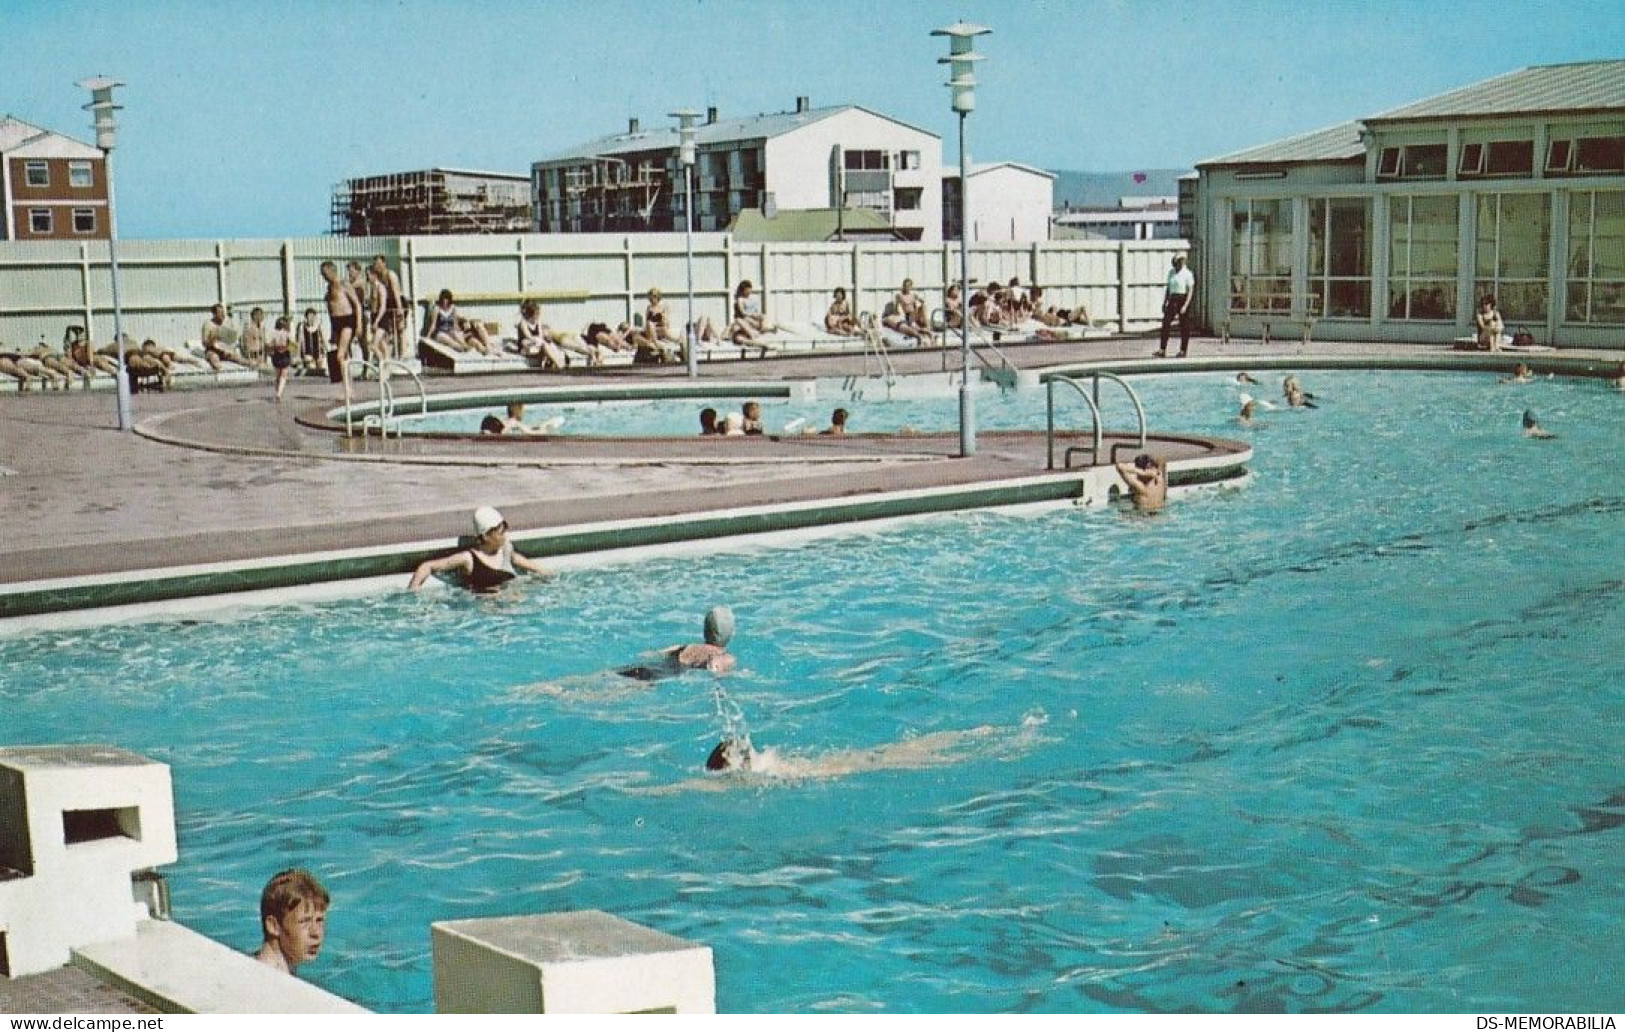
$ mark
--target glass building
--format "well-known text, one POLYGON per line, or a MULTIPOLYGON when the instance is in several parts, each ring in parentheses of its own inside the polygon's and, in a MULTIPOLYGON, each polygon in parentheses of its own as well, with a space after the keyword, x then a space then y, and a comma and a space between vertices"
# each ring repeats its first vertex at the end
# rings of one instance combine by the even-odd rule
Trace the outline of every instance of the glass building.
POLYGON ((1443 342, 1469 334, 1479 297, 1494 294, 1510 330, 1527 330, 1538 342, 1570 347, 1619 346, 1625 333, 1625 60, 1528 68, 1388 112, 1199 163, 1192 247, 1201 309, 1209 325, 1245 335, 1311 320, 1316 339, 1443 342))

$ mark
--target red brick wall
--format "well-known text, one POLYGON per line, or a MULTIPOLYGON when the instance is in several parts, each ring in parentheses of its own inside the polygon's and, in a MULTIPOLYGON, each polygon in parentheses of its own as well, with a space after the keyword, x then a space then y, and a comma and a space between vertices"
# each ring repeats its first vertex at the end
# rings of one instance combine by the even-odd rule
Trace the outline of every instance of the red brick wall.
POLYGON ((16 240, 47 239, 58 240, 107 239, 111 234, 106 204, 107 190, 104 161, 100 158, 82 159, 51 158, 39 159, 13 157, 8 160, 13 204, 10 221, 16 240), (72 161, 89 161, 92 179, 90 187, 69 186, 69 166, 72 161), (27 166, 32 161, 45 161, 50 183, 44 187, 29 186, 27 180, 27 166), (91 233, 75 233, 73 223, 74 207, 88 208, 94 213, 95 225, 91 233), (52 212, 52 227, 50 233, 37 233, 32 228, 30 211, 44 208, 52 212))

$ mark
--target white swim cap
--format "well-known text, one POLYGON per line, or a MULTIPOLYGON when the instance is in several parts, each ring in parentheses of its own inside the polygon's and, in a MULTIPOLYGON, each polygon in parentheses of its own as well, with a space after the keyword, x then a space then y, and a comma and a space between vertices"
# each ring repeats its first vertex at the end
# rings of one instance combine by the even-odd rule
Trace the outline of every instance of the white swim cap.
POLYGON ((494 528, 505 523, 505 519, 498 510, 490 506, 482 506, 476 510, 473 516, 473 524, 476 535, 482 536, 494 528))
POLYGON ((725 647, 733 635, 735 628, 734 615, 728 607, 716 606, 708 611, 704 620, 704 636, 706 643, 720 647, 725 647))

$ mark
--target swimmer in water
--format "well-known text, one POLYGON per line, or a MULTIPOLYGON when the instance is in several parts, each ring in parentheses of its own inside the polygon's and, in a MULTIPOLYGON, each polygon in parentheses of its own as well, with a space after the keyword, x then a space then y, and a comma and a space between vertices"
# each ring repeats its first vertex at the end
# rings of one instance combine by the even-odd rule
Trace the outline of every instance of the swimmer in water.
POLYGON ((1257 426, 1255 419, 1258 405, 1256 401, 1248 399, 1242 406, 1236 420, 1241 426, 1252 427, 1257 426))
POLYGON ((786 754, 775 748, 756 749, 747 737, 721 739, 704 762, 708 777, 650 790, 657 794, 686 789, 717 791, 738 785, 759 784, 766 781, 833 778, 884 770, 917 770, 952 765, 980 757, 1002 758, 1032 747, 1047 720, 1040 714, 1026 717, 1018 727, 984 725, 967 729, 934 732, 866 748, 842 749, 811 755, 786 754))
POLYGON ((1239 384, 1256 384, 1259 382, 1246 371, 1242 371, 1237 373, 1234 381, 1239 384))
POLYGON ((1501 378, 1498 382, 1502 384, 1520 384, 1532 382, 1533 376, 1531 369, 1526 363, 1518 362, 1511 377, 1501 378))
POLYGON ((1538 439, 1550 439, 1555 437, 1556 435, 1540 426, 1532 410, 1525 409, 1522 418, 1522 425, 1525 436, 1538 439))
POLYGON ((1167 483, 1166 460, 1143 453, 1135 458, 1133 463, 1117 463, 1116 468, 1130 492, 1136 508, 1143 512, 1154 512, 1160 510, 1167 501, 1167 483))
POLYGON ((705 614, 703 629, 704 643, 679 644, 668 647, 656 655, 654 662, 630 666, 617 671, 621 676, 643 681, 652 681, 674 676, 690 670, 706 670, 718 674, 726 673, 734 669, 737 659, 725 649, 735 631, 735 620, 731 610, 724 606, 715 606, 705 614))

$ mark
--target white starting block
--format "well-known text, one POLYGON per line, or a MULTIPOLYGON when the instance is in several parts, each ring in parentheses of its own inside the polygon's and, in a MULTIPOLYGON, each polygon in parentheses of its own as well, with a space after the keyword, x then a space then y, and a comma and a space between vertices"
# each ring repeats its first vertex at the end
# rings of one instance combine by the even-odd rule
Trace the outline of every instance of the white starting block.
POLYGON ((434 993, 437 1013, 715 1013, 715 983, 712 950, 599 911, 582 911, 555 914, 436 922, 431 927, 434 993))
POLYGON ((177 860, 172 784, 168 766, 110 746, 0 747, 0 975, 17 978, 67 965, 74 946, 135 937, 137 922, 152 917, 167 904, 162 882, 150 869, 177 860))

